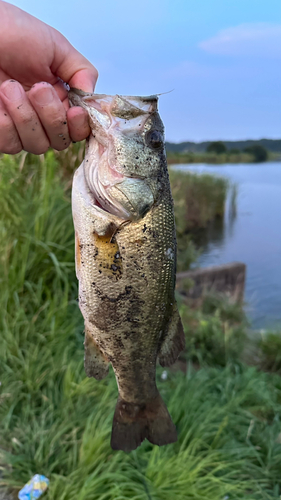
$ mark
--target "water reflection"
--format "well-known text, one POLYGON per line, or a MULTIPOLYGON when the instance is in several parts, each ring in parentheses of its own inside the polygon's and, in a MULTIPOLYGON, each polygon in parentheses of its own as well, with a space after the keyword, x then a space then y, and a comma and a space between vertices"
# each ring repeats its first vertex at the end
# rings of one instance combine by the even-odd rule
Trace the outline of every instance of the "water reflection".
POLYGON ((210 251, 211 245, 215 245, 219 247, 223 245, 225 234, 224 236, 225 230, 225 221, 221 218, 216 218, 213 222, 209 224, 207 228, 198 230, 197 232, 193 231, 193 238, 197 246, 203 249, 204 253, 210 251))
POLYGON ((254 328, 270 328, 281 327, 281 179, 281 163, 274 162, 265 164, 194 165, 174 166, 182 170, 190 170, 198 172, 211 173, 229 178, 232 186, 237 185, 237 193, 232 191, 228 198, 224 220, 217 219, 206 231, 200 231, 196 236, 196 242, 204 249, 198 261, 201 266, 216 265, 236 261, 244 262, 247 266, 247 274, 245 296, 248 307, 248 313, 254 328), (233 201, 236 197, 236 210, 233 201))

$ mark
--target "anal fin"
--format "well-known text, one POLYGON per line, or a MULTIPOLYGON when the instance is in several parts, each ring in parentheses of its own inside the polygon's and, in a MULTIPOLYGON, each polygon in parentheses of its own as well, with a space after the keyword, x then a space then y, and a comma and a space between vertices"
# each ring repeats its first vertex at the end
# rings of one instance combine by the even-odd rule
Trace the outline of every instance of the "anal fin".
POLYGON ((85 336, 84 347, 85 351, 84 358, 84 366, 87 377, 93 377, 99 380, 104 379, 107 375, 109 370, 108 366, 109 364, 105 357, 94 340, 90 330, 85 327, 85 336))
POLYGON ((177 360, 178 356, 185 346, 185 337, 183 327, 176 302, 175 301, 173 308, 172 316, 169 323, 168 328, 164 335, 158 356, 159 362, 161 366, 166 367, 171 365, 177 360))

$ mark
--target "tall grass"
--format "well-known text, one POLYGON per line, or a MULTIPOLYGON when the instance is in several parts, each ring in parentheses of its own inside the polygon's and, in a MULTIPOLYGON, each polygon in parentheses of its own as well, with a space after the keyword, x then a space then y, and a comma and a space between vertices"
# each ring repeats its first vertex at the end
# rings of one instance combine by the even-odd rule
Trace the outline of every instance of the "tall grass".
POLYGON ((162 369, 158 369, 158 385, 177 426, 179 437, 178 443, 161 448, 145 443, 134 453, 113 452, 109 445, 112 418, 117 396, 116 384, 112 371, 104 381, 99 382, 85 377, 83 366, 83 323, 77 304, 77 287, 74 269, 74 243, 70 204, 69 183, 53 153, 49 152, 43 160, 31 156, 14 158, 4 156, 0 161, 0 255, 1 259, 0 306, 0 463, 2 467, 1 487, 7 486, 15 493, 36 473, 45 474, 51 481, 45 500, 193 500, 252 499, 262 500, 278 498, 281 493, 280 469, 281 451, 280 447, 281 379, 276 375, 270 375, 232 363, 221 368, 207 367, 196 372, 190 364, 186 374, 168 372, 166 381, 162 369))
POLYGON ((183 323, 186 336, 186 351, 180 355, 180 359, 190 361, 201 367, 208 366, 212 366, 223 367, 231 364, 240 364, 245 357, 244 352, 248 346, 248 338, 247 331, 249 326, 248 321, 240 304, 232 302, 224 296, 217 294, 209 294, 204 297, 201 307, 193 309, 187 306, 182 296, 178 295, 178 301, 180 313, 183 323))
POLYGON ((172 192, 175 204, 175 215, 177 231, 179 235, 183 234, 188 231, 207 227, 209 222, 213 221, 217 217, 222 218, 224 214, 226 198, 229 186, 228 180, 222 177, 219 177, 208 174, 203 174, 199 175, 192 172, 181 172, 174 170, 170 170, 170 179, 172 192))
MULTIPOLYGON (((189 269, 192 263, 196 261, 199 255, 198 244, 198 237, 202 236, 206 229, 217 219, 223 220, 227 195, 230 187, 227 179, 207 174, 203 174, 199 175, 193 172, 182 172, 171 169, 169 173, 172 192, 174 200, 174 206, 178 245, 178 270, 183 271, 189 269)), ((232 203, 235 207, 235 198, 232 203)))

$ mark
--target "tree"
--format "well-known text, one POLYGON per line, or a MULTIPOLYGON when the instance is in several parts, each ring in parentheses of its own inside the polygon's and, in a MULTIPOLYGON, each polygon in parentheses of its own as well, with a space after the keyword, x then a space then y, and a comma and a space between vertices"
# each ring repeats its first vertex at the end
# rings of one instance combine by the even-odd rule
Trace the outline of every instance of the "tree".
POLYGON ((251 154, 254 158, 254 162, 263 162, 267 160, 268 158, 268 151, 263 146, 259 145, 253 145, 248 147, 243 150, 247 153, 251 154))
POLYGON ((221 154, 226 152, 227 150, 226 146, 225 145, 222 141, 216 141, 212 142, 208 145, 207 150, 208 153, 212 153, 221 154))

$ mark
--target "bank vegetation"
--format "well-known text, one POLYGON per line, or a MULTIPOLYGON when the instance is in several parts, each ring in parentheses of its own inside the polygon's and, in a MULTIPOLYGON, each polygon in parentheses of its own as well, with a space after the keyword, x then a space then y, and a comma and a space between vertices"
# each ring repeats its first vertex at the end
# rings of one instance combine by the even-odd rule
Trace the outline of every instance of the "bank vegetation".
MULTIPOLYGON (((59 155, 51 151, 41 158, 22 154, 16 157, 3 156, 0 160, 0 386, 0 450, 1 484, 15 499, 19 489, 37 472, 50 478, 50 486, 44 498, 48 500, 205 500, 239 499, 264 500, 280 497, 281 492, 280 465, 281 458, 280 435, 281 395, 280 360, 276 360, 277 373, 268 373, 259 366, 247 366, 242 357, 247 322, 241 310, 216 298, 209 298, 201 311, 189 311, 179 296, 180 307, 187 339, 187 350, 181 357, 182 369, 157 370, 158 385, 176 424, 179 438, 177 443, 161 448, 146 442, 134 453, 113 452, 109 446, 112 419, 118 390, 112 370, 106 379, 99 382, 85 376, 83 365, 83 322, 77 303, 77 283, 74 267, 74 238, 70 204, 71 171, 79 163, 82 153, 76 144, 69 152, 59 155)), ((222 216, 226 187, 222 182, 217 188, 218 201, 213 200, 215 185, 208 179, 201 195, 198 178, 179 179, 171 174, 173 189, 176 200, 176 215, 180 232, 185 234, 200 223, 206 224, 211 216, 206 205, 212 205, 212 214, 222 216), (185 192, 194 197, 193 203, 181 201, 185 192), (188 214, 193 214, 191 223, 188 214)), ((263 362, 275 354, 263 345, 263 362)))

